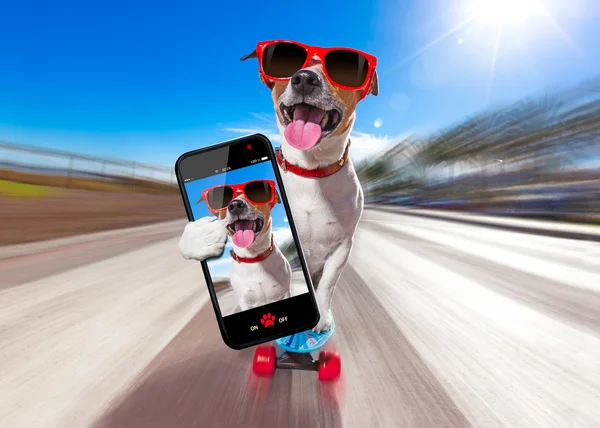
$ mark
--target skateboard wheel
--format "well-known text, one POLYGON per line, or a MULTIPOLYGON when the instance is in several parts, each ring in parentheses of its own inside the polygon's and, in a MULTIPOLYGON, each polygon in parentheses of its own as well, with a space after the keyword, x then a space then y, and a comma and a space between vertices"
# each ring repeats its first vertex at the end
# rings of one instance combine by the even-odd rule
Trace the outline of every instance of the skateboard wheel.
POLYGON ((341 359, 339 354, 335 352, 329 351, 320 351, 319 356, 318 377, 320 381, 330 381, 335 380, 339 378, 341 373, 341 359))
POLYGON ((253 373, 260 376, 272 376, 275 370, 276 360, 276 352, 275 347, 271 346, 258 346, 255 351, 254 355, 253 364, 253 373))

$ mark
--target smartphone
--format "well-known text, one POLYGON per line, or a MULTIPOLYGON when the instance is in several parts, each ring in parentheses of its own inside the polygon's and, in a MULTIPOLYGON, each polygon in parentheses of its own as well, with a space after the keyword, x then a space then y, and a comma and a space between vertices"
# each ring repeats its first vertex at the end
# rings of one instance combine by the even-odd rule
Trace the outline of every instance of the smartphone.
POLYGON ((241 349, 311 329, 319 322, 319 312, 314 290, 282 182, 271 141, 262 134, 253 134, 183 154, 176 162, 175 171, 189 221, 212 215, 227 225, 227 240, 223 255, 200 262, 224 342, 233 349, 241 349))

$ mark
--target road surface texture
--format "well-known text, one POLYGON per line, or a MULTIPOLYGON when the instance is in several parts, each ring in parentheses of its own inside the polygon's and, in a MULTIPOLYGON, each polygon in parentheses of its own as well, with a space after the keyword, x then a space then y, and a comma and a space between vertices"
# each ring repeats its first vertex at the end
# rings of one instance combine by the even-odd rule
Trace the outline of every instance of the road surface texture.
POLYGON ((52 188, 53 193, 51 197, 28 198, 24 197, 10 198, 0 192, 0 226, 0 246, 67 237, 87 233, 106 231, 138 225, 187 218, 180 194, 167 195, 163 194, 119 193, 96 191, 72 190, 52 188))
POLYGON ((27 256, 14 256, 7 261, 35 272, 35 259, 43 258, 44 274, 21 275, 0 265, 0 427, 93 427, 98 428, 241 427, 355 427, 359 428, 526 427, 600 427, 600 252, 598 243, 530 235, 435 219, 367 209, 357 233, 354 250, 336 292, 333 309, 337 331, 328 345, 341 353, 343 377, 335 384, 318 383, 316 372, 277 371, 272 379, 256 378, 250 373, 253 350, 233 351, 222 343, 198 262, 184 261, 177 251, 178 228, 168 223, 161 241, 139 239, 130 247, 117 239, 118 254, 109 258, 101 241, 76 248, 88 253, 85 266, 73 259, 73 245, 27 256))

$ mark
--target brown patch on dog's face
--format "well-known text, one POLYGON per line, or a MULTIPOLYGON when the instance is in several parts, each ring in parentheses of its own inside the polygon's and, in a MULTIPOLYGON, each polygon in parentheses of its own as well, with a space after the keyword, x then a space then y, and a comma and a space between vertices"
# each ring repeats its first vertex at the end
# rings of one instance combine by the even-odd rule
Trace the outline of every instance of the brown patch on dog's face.
MULTIPOLYGON (((308 148, 301 148, 301 150, 309 150, 322 143, 333 140, 344 142, 345 138, 336 138, 346 136, 354 123, 357 104, 362 99, 363 91, 342 89, 330 82, 325 75, 322 64, 315 59, 309 66, 294 74, 290 80, 282 82, 275 82, 272 89, 272 97, 278 121, 282 128, 288 129, 290 125, 296 121, 296 112, 300 111, 302 121, 307 117, 318 118, 321 129, 320 138, 311 144, 301 140, 292 141, 288 138, 286 142, 297 148, 303 145, 308 148)), ((367 93, 374 95, 378 94, 378 82, 375 74, 367 93)))
MULTIPOLYGON (((277 118, 280 123, 284 123, 283 115, 279 107, 278 109, 279 104, 279 100, 283 94, 287 87, 290 81, 285 82, 277 81, 272 89, 271 94, 277 118)), ((262 75, 260 73, 260 79, 264 82, 262 75)))
POLYGON ((379 94, 378 75, 376 70, 375 69, 374 74, 368 94, 371 95, 376 96, 380 95, 379 94))
MULTIPOLYGON (((247 201, 243 196, 240 197, 244 198, 253 209, 259 212, 263 215, 265 225, 264 226, 261 231, 258 235, 265 233, 271 229, 272 220, 271 215, 272 208, 270 204, 258 204, 256 205, 251 202, 247 201)), ((278 192, 275 189, 275 204, 282 203, 278 192)))
MULTIPOLYGON (((256 237, 268 232, 270 232, 272 223, 271 216, 271 212, 272 208, 270 204, 255 204, 246 199, 244 195, 240 195, 232 200, 228 205, 227 209, 219 213, 219 218, 228 220, 227 228, 229 236, 232 236, 239 227, 253 229, 256 237), (237 221, 242 223, 236 225, 237 221), (230 206, 235 206, 231 210, 230 206)), ((276 190, 275 199, 275 203, 281 203, 279 195, 276 190)))
POLYGON ((352 124, 354 119, 354 114, 357 105, 360 100, 361 94, 359 91, 347 90, 336 87, 326 79, 326 83, 332 95, 344 106, 344 110, 341 122, 332 134, 335 136, 344 134, 352 124))
MULTIPOLYGON (((252 209, 261 213, 264 217, 266 224, 270 219, 271 206, 267 204, 263 204, 255 205, 250 202, 243 196, 239 196, 239 197, 235 199, 244 199, 252 209)), ((217 218, 220 220, 226 219, 228 211, 229 210, 225 209, 217 212, 217 218)), ((278 194, 276 194, 276 203, 281 203, 280 199, 278 194)))
POLYGON ((255 205, 246 199, 244 195, 239 195, 230 201, 225 212, 225 218, 228 235, 232 238, 239 230, 253 230, 254 236, 253 242, 270 227, 270 208, 264 204, 255 205))
POLYGON ((254 205, 251 203, 249 203, 252 207, 254 209, 262 214, 264 219, 264 226, 258 235, 260 235, 264 233, 271 228, 271 213, 272 207, 268 204, 264 204, 254 205))

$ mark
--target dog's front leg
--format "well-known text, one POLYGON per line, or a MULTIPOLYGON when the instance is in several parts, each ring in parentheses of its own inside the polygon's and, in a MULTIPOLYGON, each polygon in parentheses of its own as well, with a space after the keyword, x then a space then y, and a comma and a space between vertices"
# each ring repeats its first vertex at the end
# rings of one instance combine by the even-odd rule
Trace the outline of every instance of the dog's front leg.
POLYGON ((323 269, 321 277, 316 287, 316 296, 320 311, 320 321, 313 329, 316 333, 327 331, 331 329, 332 323, 330 312, 332 299, 336 285, 347 262, 353 245, 353 239, 349 238, 341 243, 326 260, 323 269))

